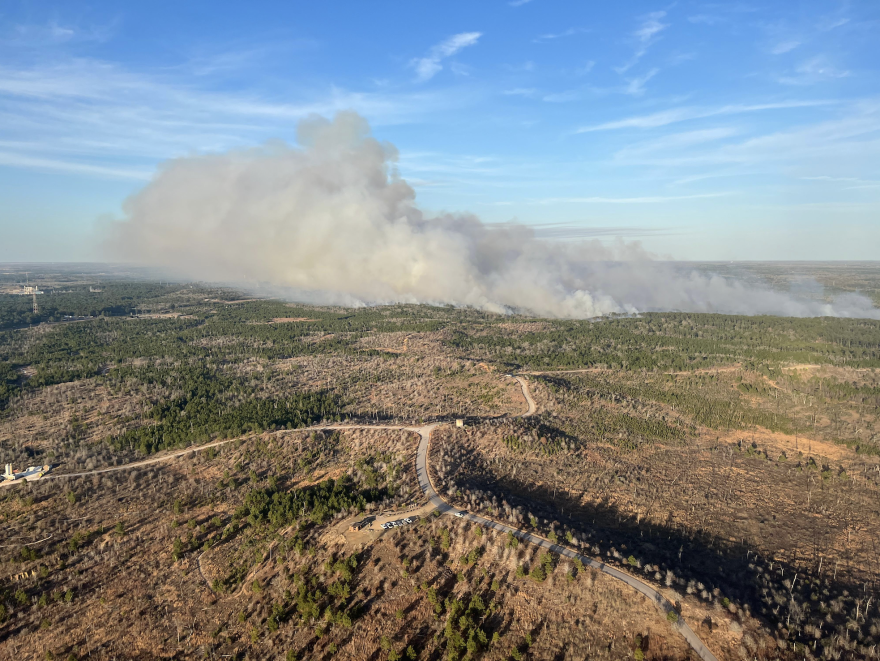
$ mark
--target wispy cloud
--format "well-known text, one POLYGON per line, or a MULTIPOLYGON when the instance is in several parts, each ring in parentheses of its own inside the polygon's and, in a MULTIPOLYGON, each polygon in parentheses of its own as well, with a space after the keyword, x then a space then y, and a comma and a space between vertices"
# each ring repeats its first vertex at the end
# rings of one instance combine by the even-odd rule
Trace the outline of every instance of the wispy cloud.
POLYGON ((562 92, 548 94, 542 97, 542 101, 550 103, 564 103, 574 101, 578 99, 580 95, 575 89, 562 92))
POLYGON ((620 74, 624 73, 634 66, 647 52, 650 47, 657 41, 660 33, 669 27, 669 23, 663 23, 662 20, 666 15, 666 11, 656 11, 648 14, 642 17, 640 25, 631 35, 636 45, 635 51, 631 59, 627 62, 619 67, 615 67, 615 71, 620 74))
POLYGON ((837 103, 830 100, 815 100, 813 101, 794 101, 759 104, 737 104, 714 107, 708 107, 690 106, 675 108, 646 115, 628 117, 623 119, 579 128, 575 133, 582 133, 629 128, 640 128, 644 129, 660 127, 679 122, 723 115, 728 115, 762 111, 827 105, 837 103))
POLYGON ((801 177, 801 179, 811 181, 822 181, 834 183, 843 183, 848 185, 842 187, 846 190, 873 189, 880 189, 880 180, 866 180, 854 177, 842 177, 824 176, 817 176, 801 177))
POLYGON ((580 225, 572 223, 545 223, 530 225, 538 239, 564 240, 581 239, 597 237, 608 237, 631 238, 650 236, 666 236, 678 234, 673 228, 657 227, 609 226, 600 226, 580 225))
POLYGON ((640 156, 658 152, 665 153, 718 141, 732 136, 738 133, 737 129, 730 127, 716 127, 716 128, 697 130, 671 134, 655 139, 639 143, 625 148, 617 153, 618 157, 640 156))
POLYGON ((696 24, 715 25, 726 21, 727 19, 721 16, 708 14, 699 14, 690 16, 686 19, 691 23, 696 24))
POLYGON ((533 43, 541 43, 575 35, 588 32, 589 30, 582 28, 576 28, 574 27, 558 33, 548 33, 540 35, 533 39, 533 43))
POLYGON ((606 204, 649 204, 685 200, 714 198, 728 196, 732 194, 731 192, 715 192, 689 195, 667 196, 610 197, 597 196, 579 197, 552 197, 528 200, 528 203, 533 204, 545 205, 563 203, 606 204))
MULTIPOLYGON (((773 55, 783 55, 810 44, 819 44, 827 45, 829 37, 828 33, 850 23, 850 18, 841 15, 838 11, 834 16, 823 17, 818 20, 783 20, 775 22, 758 24, 766 34, 767 41, 764 47, 766 51, 773 55)), ((843 4, 840 11, 845 11, 843 4)))
POLYGON ((821 32, 825 32, 830 31, 847 24, 850 22, 850 18, 838 17, 834 18, 830 17, 826 17, 819 21, 818 25, 815 28, 821 32))
POLYGON ((430 79, 443 69, 441 61, 452 56, 465 48, 476 44, 483 33, 479 32, 468 32, 454 35, 432 47, 425 57, 412 60, 411 64, 416 70, 418 81, 423 82, 430 79))
POLYGON ((686 52, 684 53, 677 53, 670 56, 666 61, 669 66, 677 66, 681 64, 696 59, 696 53, 692 52, 686 52))
POLYGON ((592 71, 596 63, 595 61, 591 60, 583 65, 575 69, 574 74, 576 76, 582 76, 586 75, 592 71))
POLYGON ((773 163, 777 168, 782 164, 802 168, 819 163, 825 170, 863 168, 880 160, 880 105, 864 104, 851 109, 843 117, 809 125, 748 137, 737 142, 728 141, 720 145, 707 145, 705 149, 672 149, 647 151, 623 150, 616 155, 621 163, 645 165, 668 168, 681 167, 705 168, 706 166, 720 164, 766 167, 773 163))
POLYGON ((788 85, 809 85, 835 79, 844 78, 851 76, 851 71, 840 69, 831 64, 826 57, 819 55, 803 62, 797 67, 794 75, 781 76, 778 82, 788 85))
POLYGON ((104 166, 49 158, 41 158, 13 152, 0 151, 0 165, 46 171, 88 175, 103 178, 143 181, 148 181, 153 173, 151 169, 134 169, 127 167, 104 166))
POLYGON ((722 171, 718 172, 706 172, 699 174, 678 178, 671 182, 670 186, 679 186, 706 180, 711 179, 747 176, 755 173, 749 171, 745 172, 741 171, 722 171))
POLYGON ((801 45, 801 41, 794 39, 789 39, 778 43, 770 49, 771 54, 777 55, 787 53, 795 49, 801 45))
POLYGON ((534 61, 529 60, 519 64, 507 64, 501 65, 506 69, 512 72, 519 73, 524 72, 529 73, 535 71, 537 67, 534 61))
POLYGON ((645 84, 659 72, 659 69, 655 68, 640 76, 627 80, 627 84, 623 91, 627 94, 635 96, 638 96, 643 94, 645 90, 645 84))
POLYGON ((18 48, 42 48, 93 42, 98 43, 106 42, 115 34, 117 27, 117 22, 113 21, 103 25, 81 25, 74 23, 68 23, 57 20, 52 20, 45 23, 19 23, 4 31, 0 25, 0 45, 9 45, 18 48))
POLYGON ((531 2, 533 0, 511 0, 508 4, 512 7, 517 7, 525 5, 531 2))
POLYGON ((506 90, 501 93, 508 96, 513 96, 532 97, 536 96, 537 90, 533 88, 514 88, 506 90))
POLYGON ((100 60, 68 59, 61 63, 14 68, 0 65, 0 147, 3 165, 50 171, 60 171, 106 178, 142 179, 157 161, 195 152, 224 150, 253 145, 274 137, 290 137, 290 123, 313 114, 328 116, 354 107, 378 124, 406 122, 443 108, 452 109, 471 97, 465 90, 453 95, 439 91, 395 92, 356 92, 335 87, 299 92, 297 96, 273 101, 252 92, 232 91, 211 74, 194 78, 191 69, 168 69, 150 73, 133 71, 100 60))

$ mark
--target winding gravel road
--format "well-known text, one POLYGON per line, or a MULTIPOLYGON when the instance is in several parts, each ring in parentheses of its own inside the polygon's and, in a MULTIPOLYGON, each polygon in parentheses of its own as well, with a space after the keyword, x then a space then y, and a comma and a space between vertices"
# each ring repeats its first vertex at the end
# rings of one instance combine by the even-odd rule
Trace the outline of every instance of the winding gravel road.
MULTIPOLYGON (((649 584, 642 581, 635 577, 586 556, 581 555, 571 549, 554 543, 542 537, 472 513, 465 513, 463 517, 473 523, 505 533, 511 533, 519 539, 548 550, 561 556, 580 560, 584 565, 592 567, 612 577, 625 583, 651 599, 660 609, 667 613, 674 610, 673 604, 649 584)), ((419 486, 429 502, 442 513, 450 513, 454 508, 439 495, 431 482, 427 467, 431 435, 438 423, 414 429, 421 436, 417 452, 416 465, 419 486)), ((677 629, 703 661, 718 661, 714 655, 680 616, 673 625, 677 629)), ((518 417, 532 416, 536 411, 536 405, 529 391, 527 382, 523 377, 515 376, 521 387, 529 409, 518 417)))
MULTIPOLYGON (((628 585, 648 597, 662 610, 667 613, 674 610, 674 605, 650 585, 630 575, 539 536, 475 514, 465 513, 463 517, 472 522, 505 533, 511 533, 521 540, 548 550, 559 555, 573 559, 579 558, 584 565, 592 567, 628 585)), ((430 504, 441 513, 452 513, 454 508, 439 495, 430 480, 427 465, 431 434, 442 422, 418 427, 409 427, 393 425, 324 425, 306 428, 300 431, 312 430, 377 429, 404 430, 416 432, 421 436, 416 455, 416 467, 419 486, 430 504)), ((224 439, 157 457, 124 465, 83 472, 43 476, 41 480, 86 476, 125 470, 163 462, 194 452, 226 444, 241 439, 224 439)), ((674 625, 703 661, 717 661, 718 660, 680 616, 674 625)), ((533 416, 537 409, 525 378, 517 375, 511 377, 519 382, 528 410, 514 418, 533 416)))

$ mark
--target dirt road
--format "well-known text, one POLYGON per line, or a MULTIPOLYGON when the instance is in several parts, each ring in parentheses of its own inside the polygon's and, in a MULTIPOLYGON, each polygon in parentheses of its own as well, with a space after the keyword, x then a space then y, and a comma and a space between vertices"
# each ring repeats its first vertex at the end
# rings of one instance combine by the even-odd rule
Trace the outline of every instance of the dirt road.
MULTIPOLYGON (((462 517, 474 523, 506 534, 511 533, 519 539, 568 558, 578 558, 584 565, 592 567, 628 585, 649 598, 662 610, 668 613, 674 610, 674 605, 650 585, 633 576, 539 536, 475 514, 464 513, 462 517)), ((444 423, 435 423, 418 427, 411 427, 392 425, 326 425, 304 428, 310 430, 381 429, 414 431, 421 437, 416 454, 416 470, 419 487, 428 501, 427 506, 419 509, 419 513, 436 510, 443 514, 454 514, 454 508, 438 494, 430 480, 427 464, 432 431, 444 423)), ((70 474, 44 476, 42 480, 84 476, 124 470, 171 460, 193 452, 223 445, 241 439, 228 439, 190 448, 166 455, 120 466, 70 474)), ((683 636, 700 658, 706 661, 718 661, 713 654, 680 616, 673 625, 683 636)), ((527 407, 527 411, 514 417, 526 417, 535 415, 537 408, 528 387, 528 382, 523 376, 513 376, 520 384, 527 407)), ((407 514, 388 516, 389 519, 407 514)))

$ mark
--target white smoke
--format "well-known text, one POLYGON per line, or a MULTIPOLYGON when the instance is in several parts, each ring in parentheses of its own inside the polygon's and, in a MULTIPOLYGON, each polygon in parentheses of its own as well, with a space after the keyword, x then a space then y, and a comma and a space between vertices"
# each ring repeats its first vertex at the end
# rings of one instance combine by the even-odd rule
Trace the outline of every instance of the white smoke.
POLYGON ((670 310, 801 316, 880 316, 867 298, 852 295, 831 303, 797 299, 780 292, 749 287, 731 279, 688 272, 650 259, 638 244, 619 242, 610 247, 598 241, 558 242, 537 239, 530 228, 516 225, 492 226, 469 214, 428 217, 415 205, 414 190, 395 173, 396 149, 371 137, 367 122, 354 113, 340 113, 332 122, 319 118, 303 121, 298 128, 299 149, 279 143, 229 153, 174 159, 163 166, 150 184, 125 202, 125 219, 113 225, 108 245, 116 257, 165 268, 187 278, 238 284, 253 290, 284 292, 290 299, 349 304, 404 302, 448 303, 497 311, 521 310, 548 317, 587 318, 613 313, 670 310))

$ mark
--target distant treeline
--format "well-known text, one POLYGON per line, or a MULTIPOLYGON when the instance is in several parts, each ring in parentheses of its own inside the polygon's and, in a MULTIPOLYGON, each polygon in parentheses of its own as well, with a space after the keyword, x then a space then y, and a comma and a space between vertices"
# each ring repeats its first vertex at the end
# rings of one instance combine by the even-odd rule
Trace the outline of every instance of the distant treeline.
POLYGON ((86 317, 130 315, 137 308, 179 289, 180 285, 164 285, 152 283, 108 282, 99 285, 100 292, 89 292, 89 286, 83 285, 73 286, 63 292, 42 294, 36 296, 39 312, 34 315, 32 297, 20 295, 0 295, 0 330, 38 324, 45 322, 61 322, 65 316, 86 317))
POLYGON ((470 333, 464 328, 457 329, 449 341, 451 346, 483 358, 493 359, 511 366, 534 370, 571 368, 603 367, 633 370, 690 370, 708 366, 741 363, 747 366, 784 362, 837 364, 855 367, 880 367, 880 321, 853 319, 825 318, 746 317, 715 314, 651 313, 634 318, 611 318, 594 321, 550 321, 546 330, 514 334, 497 327, 481 327, 478 333, 470 333))

